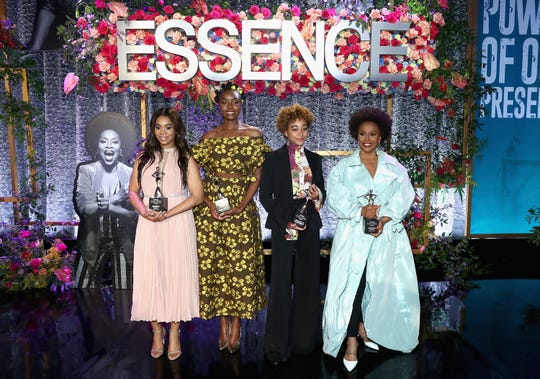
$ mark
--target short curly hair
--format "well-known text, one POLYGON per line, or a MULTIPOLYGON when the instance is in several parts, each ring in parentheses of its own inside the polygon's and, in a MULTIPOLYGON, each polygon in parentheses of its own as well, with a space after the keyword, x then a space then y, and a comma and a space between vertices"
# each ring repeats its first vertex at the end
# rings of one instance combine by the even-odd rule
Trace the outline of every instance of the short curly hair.
POLYGON ((298 119, 304 120, 307 124, 308 130, 312 125, 314 120, 314 116, 312 112, 307 108, 298 104, 294 104, 289 106, 281 107, 277 115, 276 120, 276 126, 277 130, 284 134, 288 129, 289 124, 294 121, 298 119))
POLYGON ((374 122, 378 126, 381 138, 381 144, 385 142, 391 135, 392 121, 391 117, 383 110, 373 107, 364 107, 351 114, 349 121, 349 131, 351 136, 356 140, 358 137, 358 131, 361 124, 369 121, 374 122))
POLYGON ((216 104, 219 104, 220 97, 227 91, 231 90, 237 92, 240 96, 240 100, 241 100, 243 104, 245 100, 245 95, 243 87, 237 83, 232 81, 230 81, 223 84, 219 87, 216 87, 215 92, 215 98, 214 100, 216 104))

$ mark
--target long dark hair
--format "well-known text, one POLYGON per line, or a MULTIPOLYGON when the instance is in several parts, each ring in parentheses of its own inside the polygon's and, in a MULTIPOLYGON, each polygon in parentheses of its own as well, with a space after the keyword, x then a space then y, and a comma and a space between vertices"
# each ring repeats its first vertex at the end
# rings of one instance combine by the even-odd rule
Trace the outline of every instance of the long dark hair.
POLYGON ((161 161, 163 157, 163 151, 161 146, 155 135, 155 126, 157 118, 161 116, 168 117, 174 125, 175 133, 174 143, 178 151, 178 165, 182 174, 182 181, 185 188, 187 185, 187 171, 189 159, 191 155, 191 150, 186 139, 186 128, 178 112, 171 108, 164 107, 157 110, 153 115, 150 122, 150 132, 147 136, 142 152, 139 157, 138 174, 138 181, 140 182, 143 169, 153 164, 156 158, 156 153, 158 153, 161 161))

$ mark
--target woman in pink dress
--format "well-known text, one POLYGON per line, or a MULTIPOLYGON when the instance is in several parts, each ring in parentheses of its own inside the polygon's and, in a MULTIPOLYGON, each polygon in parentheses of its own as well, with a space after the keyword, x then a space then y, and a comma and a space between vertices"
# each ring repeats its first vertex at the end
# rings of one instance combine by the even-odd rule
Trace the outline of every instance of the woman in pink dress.
POLYGON ((136 159, 130 180, 129 195, 131 203, 139 213, 134 249, 133 296, 131 321, 146 321, 151 323, 153 338, 151 353, 152 358, 159 358, 163 354, 166 333, 162 323, 170 323, 168 351, 167 356, 169 360, 177 360, 181 356, 180 335, 180 321, 187 321, 199 316, 199 293, 198 266, 195 223, 192 208, 202 202, 204 196, 202 183, 198 167, 191 155, 190 149, 186 140, 186 129, 178 113, 170 108, 160 108, 153 116, 150 123, 150 132, 145 142, 143 150, 136 159), (165 202, 158 199, 166 198, 167 206, 160 209, 159 204, 165 202))

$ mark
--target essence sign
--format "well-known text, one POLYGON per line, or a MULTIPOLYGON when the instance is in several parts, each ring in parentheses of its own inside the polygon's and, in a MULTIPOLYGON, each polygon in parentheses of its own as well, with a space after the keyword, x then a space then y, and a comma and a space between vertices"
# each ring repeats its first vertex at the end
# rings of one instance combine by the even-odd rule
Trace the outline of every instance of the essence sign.
POLYGON ((406 22, 389 23, 385 22, 371 22, 371 35, 360 24, 349 21, 342 21, 333 26, 325 33, 325 22, 320 20, 315 23, 315 51, 313 55, 293 20, 242 20, 241 43, 238 50, 213 42, 210 37, 211 29, 220 28, 224 29, 232 36, 238 36, 239 32, 234 23, 226 19, 213 19, 202 23, 197 32, 191 24, 185 21, 173 19, 165 21, 156 27, 155 21, 117 21, 119 81, 155 81, 158 74, 169 81, 182 82, 192 79, 199 70, 206 79, 217 81, 226 81, 234 78, 241 73, 243 80, 288 81, 291 77, 292 44, 295 45, 306 66, 316 81, 323 81, 325 68, 330 75, 342 82, 352 82, 361 80, 370 70, 370 81, 388 81, 403 82, 407 80, 407 73, 380 73, 379 68, 381 56, 399 55, 403 56, 407 55, 407 46, 380 46, 381 31, 406 31, 411 26, 406 22), (370 62, 362 61, 355 73, 345 73, 339 70, 335 59, 334 46, 339 33, 347 29, 357 32, 361 41, 369 42, 371 46, 370 54, 370 62), (156 46, 165 52, 182 57, 187 61, 187 68, 183 73, 173 72, 168 69, 166 62, 156 61, 155 65, 156 71, 138 72, 128 71, 128 56, 135 54, 154 54, 156 46), (216 72, 211 70, 209 62, 199 59, 196 52, 189 48, 169 42, 165 36, 170 29, 179 29, 189 37, 195 37, 202 48, 209 52, 224 56, 230 60, 231 66, 227 72, 216 72), (279 55, 281 59, 281 71, 252 71, 251 62, 253 56, 258 54, 279 55), (133 29, 154 30, 156 45, 131 45, 126 42, 127 31, 133 29), (252 42, 251 36, 254 31, 275 31, 280 34, 281 43, 256 44, 252 42))

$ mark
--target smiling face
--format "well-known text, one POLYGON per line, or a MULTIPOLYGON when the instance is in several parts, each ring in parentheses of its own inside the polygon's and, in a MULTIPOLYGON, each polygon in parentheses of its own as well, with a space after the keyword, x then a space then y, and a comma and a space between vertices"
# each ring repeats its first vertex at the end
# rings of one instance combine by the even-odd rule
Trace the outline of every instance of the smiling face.
POLYGON ((220 111, 224 120, 228 120, 230 121, 237 120, 240 114, 242 106, 241 94, 234 90, 227 90, 219 96, 219 101, 218 103, 220 111))
POLYGON ((371 121, 365 121, 359 126, 358 131, 357 139, 360 149, 365 153, 369 153, 374 151, 380 143, 381 139, 381 135, 379 127, 375 122, 371 121))
POLYGON ((157 140, 160 144, 163 149, 166 149, 175 147, 174 138, 175 140, 175 125, 172 121, 168 116, 159 116, 156 120, 154 128, 154 133, 157 140))
POLYGON ((111 166, 115 165, 118 161, 120 155, 121 149, 121 141, 119 135, 115 130, 111 129, 107 129, 102 132, 98 141, 98 152, 99 158, 105 166, 111 166))
POLYGON ((289 123, 287 130, 284 132, 284 136, 287 138, 288 142, 293 144, 297 146, 303 146, 308 136, 309 132, 309 128, 306 121, 300 118, 289 123))

